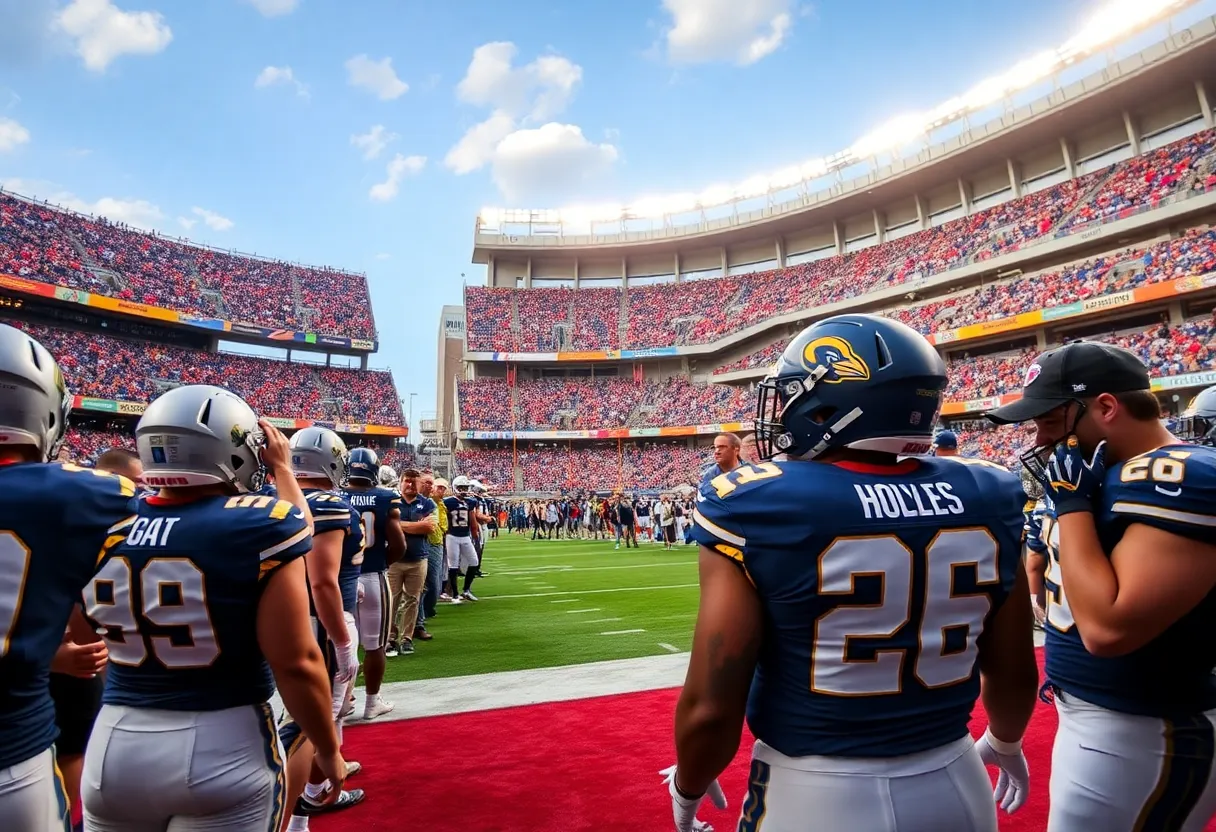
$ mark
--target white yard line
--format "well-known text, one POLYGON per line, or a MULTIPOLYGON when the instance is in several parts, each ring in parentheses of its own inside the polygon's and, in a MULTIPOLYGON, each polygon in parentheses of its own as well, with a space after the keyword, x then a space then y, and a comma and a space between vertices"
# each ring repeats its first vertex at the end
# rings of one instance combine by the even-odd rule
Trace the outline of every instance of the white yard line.
POLYGON ((481 595, 482 600, 499 600, 571 595, 594 594, 682 589, 698 587, 696 582, 676 585, 664 585, 644 587, 632 587, 571 591, 563 591, 522 594, 494 595, 481 595))
POLYGON ((665 643, 659 643, 658 646, 666 650, 671 653, 676 653, 680 652, 678 648, 672 645, 665 643))
POLYGON ((626 634, 633 634, 646 632, 645 629, 629 629, 627 630, 613 631, 601 632, 600 635, 604 636, 626 634))
MULTIPOLYGON (((556 573, 594 571, 603 571, 632 569, 689 566, 697 565, 698 561, 691 560, 689 561, 669 561, 653 563, 605 566, 578 567, 566 565, 558 565, 546 567, 536 567, 532 569, 509 570, 497 571, 495 575, 512 576, 531 574, 542 575, 556 573)), ((520 580, 527 580, 525 577, 520 580)))
POLYGON ((552 600, 548 603, 555 604, 576 603, 580 601, 581 599, 574 598, 576 599, 562 599, 552 600))
POLYGON ((602 611, 600 608, 587 608, 589 609, 570 610, 566 611, 566 614, 577 614, 602 611))
POLYGON ((618 617, 616 618, 608 618, 589 620, 583 620, 578 623, 586 624, 596 624, 601 623, 616 622, 624 619, 618 617))

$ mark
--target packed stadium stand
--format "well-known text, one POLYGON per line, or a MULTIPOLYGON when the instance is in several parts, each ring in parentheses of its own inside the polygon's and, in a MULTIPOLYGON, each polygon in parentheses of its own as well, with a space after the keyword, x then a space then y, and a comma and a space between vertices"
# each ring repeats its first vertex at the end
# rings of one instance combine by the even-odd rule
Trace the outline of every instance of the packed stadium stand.
POLYGON ((1216 129, 1192 102, 1175 108, 1176 119, 1159 118, 1153 140, 1132 135, 1135 118, 1094 113, 1109 132, 1078 162, 1065 138, 1054 151, 1064 161, 1038 165, 1038 180, 1009 184, 1018 169, 1008 145, 995 155, 1010 170, 1004 186, 989 172, 984 199, 971 206, 963 178, 918 186, 940 196, 933 212, 918 193, 915 212, 881 230, 882 205, 874 208, 871 232, 826 208, 827 220, 804 220, 820 231, 802 233, 800 255, 783 259, 782 237, 798 230, 792 219, 780 225, 749 214, 750 230, 691 231, 687 243, 667 227, 635 245, 626 227, 571 239, 567 253, 546 219, 520 219, 520 231, 493 230, 477 237, 476 249, 491 268, 487 287, 466 287, 468 373, 458 383, 459 465, 503 486, 524 491, 654 489, 697 481, 710 458, 709 435, 725 424, 746 431, 754 414, 754 383, 776 362, 792 334, 839 302, 902 320, 934 340, 946 361, 950 378, 942 420, 960 432, 962 452, 1013 465, 1034 438, 1026 427, 996 428, 980 418, 982 411, 1019 392, 1034 354, 1078 338, 1116 343, 1139 354, 1160 384, 1164 418, 1181 410, 1197 386, 1216 382, 1216 129), (666 238, 696 254, 685 269, 677 253, 674 278, 644 244, 666 238), (617 261, 596 249, 611 244, 617 261), (953 186, 965 195, 950 202, 953 186), (590 263, 579 286, 580 265, 590 263))
MULTIPOLYGON (((1152 152, 956 220, 856 252, 779 269, 711 279, 629 287, 622 306, 620 290, 466 288, 470 351, 546 352, 557 349, 556 333, 569 332, 566 350, 601 350, 709 343, 785 312, 802 310, 918 280, 993 257, 1089 224, 1150 208, 1184 192, 1205 192, 1216 187, 1216 131, 1207 129, 1152 152), (616 338, 622 327, 626 334, 623 346, 616 338)), ((1087 290, 1087 276, 1062 274, 1056 286, 1075 286, 1078 293, 1087 290)), ((1145 269, 1142 280, 1161 279, 1162 271, 1145 269)), ((1018 294, 1018 303, 1034 305, 1035 297, 1018 294)))
POLYGON ((374 340, 375 325, 365 276, 330 269, 309 267, 211 250, 180 240, 141 232, 98 218, 91 218, 0 192, 0 273, 206 317, 284 329, 374 340))
POLYGON ((247 400, 258 412, 281 417, 390 425, 404 424, 399 401, 390 373, 352 370, 221 353, 213 353, 15 321, 7 321, 29 332, 57 357, 70 390, 78 395, 134 402, 148 402, 169 386, 181 384, 211 384, 228 388, 247 400))

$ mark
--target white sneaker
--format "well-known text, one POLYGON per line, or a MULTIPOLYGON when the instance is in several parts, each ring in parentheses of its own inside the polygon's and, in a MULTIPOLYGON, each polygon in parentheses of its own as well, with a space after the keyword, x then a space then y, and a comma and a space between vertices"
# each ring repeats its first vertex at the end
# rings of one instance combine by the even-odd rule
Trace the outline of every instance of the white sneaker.
POLYGON ((378 717, 391 712, 393 709, 393 705, 378 696, 374 697, 368 696, 363 716, 364 720, 372 720, 378 717))
POLYGON ((462 603, 462 599, 460 597, 456 597, 451 599, 450 602, 453 605, 458 605, 462 603))
POLYGON ((448 602, 452 600, 451 596, 448 593, 444 592, 439 595, 439 600, 444 602, 448 602))
POLYGON ((471 601, 475 602, 479 600, 476 596, 471 593, 471 591, 465 591, 461 597, 464 600, 471 601))

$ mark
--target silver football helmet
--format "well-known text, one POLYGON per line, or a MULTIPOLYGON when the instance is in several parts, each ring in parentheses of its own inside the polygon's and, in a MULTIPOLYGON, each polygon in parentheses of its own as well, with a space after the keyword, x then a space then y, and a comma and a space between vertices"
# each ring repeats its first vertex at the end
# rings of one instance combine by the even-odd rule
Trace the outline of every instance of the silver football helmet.
POLYGON ((458 475, 452 482, 454 489, 458 492, 463 493, 468 492, 473 482, 466 475, 458 475))
POLYGON ((399 484, 399 476, 395 470, 389 465, 381 465, 378 471, 378 478, 379 484, 383 487, 391 489, 396 488, 399 484))
POLYGON ((144 482, 152 487, 177 487, 221 484, 234 487, 239 494, 258 490, 265 483, 265 470, 260 455, 265 439, 254 412, 244 400, 227 390, 212 385, 187 385, 167 391, 149 405, 136 427, 137 450, 144 469, 144 482))
POLYGON ((327 478, 334 488, 340 488, 346 482, 349 453, 342 439, 331 429, 314 426, 298 430, 290 439, 291 459, 292 468, 297 477, 327 478))
POLYGON ((41 461, 49 461, 55 458, 64 439, 72 398, 66 387, 62 373, 56 361, 40 343, 25 332, 0 323, 0 444, 32 446, 38 450, 41 461))

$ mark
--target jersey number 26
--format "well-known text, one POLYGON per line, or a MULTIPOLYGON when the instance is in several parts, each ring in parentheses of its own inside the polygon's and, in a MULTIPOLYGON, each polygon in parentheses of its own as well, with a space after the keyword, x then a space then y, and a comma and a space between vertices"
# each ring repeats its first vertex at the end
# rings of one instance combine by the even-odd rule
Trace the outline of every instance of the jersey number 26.
POLYGON ((872 696, 898 693, 902 691, 904 663, 911 658, 915 678, 925 688, 939 688, 960 683, 971 677, 978 651, 977 642, 992 604, 987 593, 955 593, 955 569, 973 565, 978 586, 998 584, 998 544, 989 531, 980 527, 940 531, 922 553, 916 553, 897 536, 838 538, 819 557, 819 595, 854 595, 856 577, 881 577, 883 583, 880 603, 842 605, 815 620, 810 688, 816 693, 838 696, 872 696), (917 650, 876 648, 871 659, 850 658, 850 639, 892 639, 916 617, 920 619, 917 650), (913 597, 913 577, 917 558, 924 559, 924 597, 913 597), (946 633, 951 630, 965 629, 965 647, 956 651, 946 651, 946 633))

